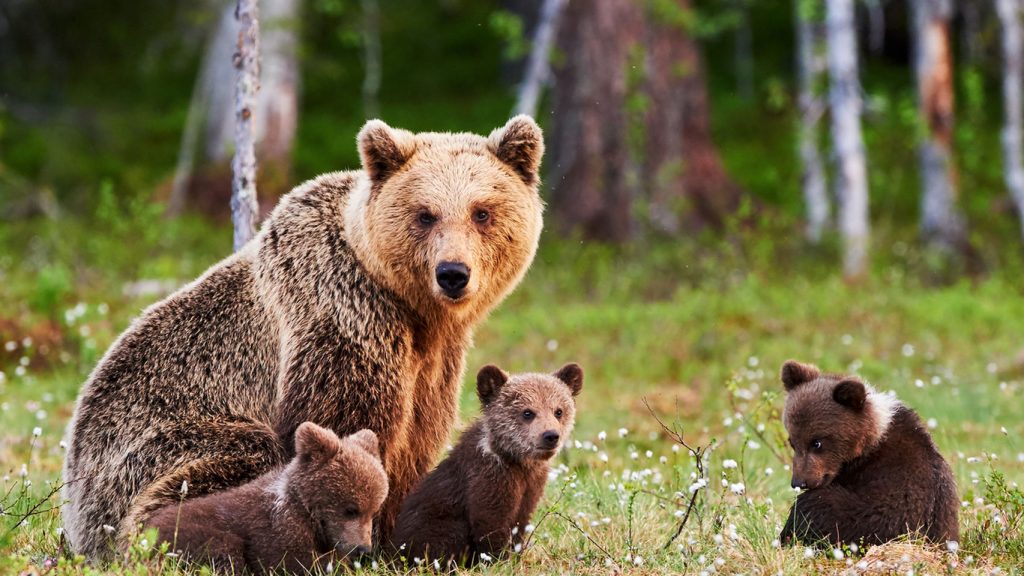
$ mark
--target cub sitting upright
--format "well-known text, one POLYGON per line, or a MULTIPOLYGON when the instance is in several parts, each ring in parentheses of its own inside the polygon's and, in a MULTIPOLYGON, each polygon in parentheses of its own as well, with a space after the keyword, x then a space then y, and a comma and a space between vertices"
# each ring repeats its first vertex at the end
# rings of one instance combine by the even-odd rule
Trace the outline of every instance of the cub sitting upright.
POLYGON ((295 437, 295 458, 287 465, 242 486, 164 507, 155 512, 148 525, 157 529, 159 541, 171 542, 175 550, 183 550, 193 560, 205 562, 225 571, 263 572, 281 568, 293 573, 306 573, 319 562, 325 565, 332 560, 370 552, 372 523, 388 492, 387 477, 381 464, 377 437, 371 430, 362 430, 343 439, 326 429, 307 421, 298 427, 295 437))
POLYGON ((827 541, 833 545, 882 543, 907 534, 919 534, 934 542, 957 541, 959 537, 957 512, 958 500, 954 478, 948 465, 939 453, 916 413, 899 402, 892 393, 879 393, 856 377, 824 374, 813 366, 789 360, 782 368, 781 377, 787 392, 783 418, 794 452, 792 487, 806 490, 798 496, 780 537, 782 541, 827 541))
POLYGON ((448 457, 416 486, 401 508, 392 544, 407 558, 434 559, 449 563, 457 561, 472 564, 483 554, 498 556, 514 542, 519 542, 545 487, 550 466, 549 462, 574 427, 575 399, 583 386, 583 373, 578 364, 568 364, 552 375, 531 373, 510 376, 492 364, 482 368, 477 377, 477 389, 484 413, 462 436, 448 457))

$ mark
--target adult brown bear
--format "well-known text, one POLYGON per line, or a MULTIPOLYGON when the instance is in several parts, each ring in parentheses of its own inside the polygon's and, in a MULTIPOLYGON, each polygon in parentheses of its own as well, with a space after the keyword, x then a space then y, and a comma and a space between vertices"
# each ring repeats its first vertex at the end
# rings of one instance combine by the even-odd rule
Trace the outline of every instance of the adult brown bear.
POLYGON ((64 531, 75 551, 100 560, 162 505, 178 500, 183 480, 189 483, 189 498, 247 482, 289 458, 297 425, 308 420, 345 435, 367 428, 377 433, 391 489, 377 522, 378 537, 388 537, 403 496, 434 463, 454 424, 465 355, 475 325, 518 284, 533 258, 542 226, 542 203, 538 193, 538 170, 543 151, 542 132, 532 119, 520 115, 486 137, 469 134, 412 133, 369 121, 357 137, 364 170, 326 174, 286 194, 254 240, 176 293, 146 310, 107 352, 83 388, 68 431, 69 449, 65 467, 64 531))

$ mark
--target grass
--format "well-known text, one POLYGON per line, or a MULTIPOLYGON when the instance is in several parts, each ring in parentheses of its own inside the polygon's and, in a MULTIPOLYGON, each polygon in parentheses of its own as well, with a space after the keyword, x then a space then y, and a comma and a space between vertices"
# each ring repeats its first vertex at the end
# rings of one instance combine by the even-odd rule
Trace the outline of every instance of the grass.
MULTIPOLYGON (((498 573, 730 573, 797 574, 873 570, 882 565, 921 573, 964 572, 1021 574, 1024 560, 1024 372, 1024 292, 1017 273, 1024 259, 1016 247, 1000 250, 1000 267, 986 276, 949 282, 900 231, 877 231, 872 275, 858 284, 846 284, 834 274, 835 246, 809 249, 783 223, 680 243, 651 240, 623 249, 547 238, 529 275, 513 296, 478 330, 470 355, 462 402, 464 422, 478 413, 471 380, 479 366, 493 362, 511 371, 552 370, 569 360, 581 363, 587 373, 572 445, 559 457, 525 552, 477 570, 498 573), (963 501, 960 550, 955 555, 909 542, 875 548, 864 557, 845 551, 781 548, 775 542, 794 493, 789 488, 788 455, 779 418, 782 396, 777 369, 789 357, 815 362, 827 370, 856 372, 918 410, 955 472, 963 501), (708 448, 699 473, 694 458, 662 427, 652 411, 691 446, 708 448), (698 476, 707 482, 686 511, 698 476), (667 545, 685 515, 687 520, 678 537, 667 545)), ((160 233, 131 244, 134 229, 95 245, 88 243, 88 227, 35 228, 33 240, 12 227, 2 242, 28 257, 22 267, 0 260, 0 368, 0 574, 31 568, 49 574, 93 573, 93 568, 60 553, 59 496, 54 496, 64 452, 60 441, 78 389, 103 350, 153 296, 123 296, 124 283, 144 277, 190 279, 227 250, 227 232, 198 225, 157 225, 160 233)), ((110 572, 178 574, 191 570, 147 542, 139 542, 110 572)))

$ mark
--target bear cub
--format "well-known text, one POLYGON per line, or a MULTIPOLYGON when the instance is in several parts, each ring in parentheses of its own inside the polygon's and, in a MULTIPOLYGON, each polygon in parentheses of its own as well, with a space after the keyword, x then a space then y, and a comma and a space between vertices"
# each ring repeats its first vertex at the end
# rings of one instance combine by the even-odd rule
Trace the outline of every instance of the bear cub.
POLYGON ((533 373, 510 375, 493 365, 484 366, 477 375, 477 391, 482 407, 482 416, 465 431, 449 455, 415 487, 402 505, 392 542, 394 550, 409 559, 430 559, 449 564, 457 563, 474 564, 484 555, 496 558, 520 541, 546 485, 550 463, 573 428, 575 416, 575 399, 583 385, 583 370, 572 362, 551 375, 533 373))
POLYGON ((146 525, 158 530, 158 541, 170 542, 174 550, 181 550, 191 560, 207 563, 222 570, 242 572, 264 572, 282 568, 290 572, 305 573, 316 565, 371 552, 372 523, 388 492, 387 478, 381 463, 377 436, 371 430, 362 430, 340 440, 334 432, 306 421, 298 427, 295 438, 295 456, 291 462, 244 485, 159 509, 146 525))
POLYGON ((783 418, 793 451, 792 487, 804 489, 794 503, 780 537, 781 541, 827 542, 834 546, 846 544, 880 544, 908 534, 920 535, 936 543, 958 541, 958 495, 951 469, 940 454, 917 414, 897 400, 892 393, 880 393, 856 377, 821 373, 816 367, 790 360, 782 367, 781 378, 787 392, 783 418))

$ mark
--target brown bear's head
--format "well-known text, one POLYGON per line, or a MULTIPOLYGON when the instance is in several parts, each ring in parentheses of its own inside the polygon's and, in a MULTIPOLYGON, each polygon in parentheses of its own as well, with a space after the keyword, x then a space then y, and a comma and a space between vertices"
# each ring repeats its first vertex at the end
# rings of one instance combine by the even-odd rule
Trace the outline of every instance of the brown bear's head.
POLYGON ((781 378, 787 392, 783 418, 794 453, 792 487, 811 489, 827 486, 834 479, 844 464, 859 457, 876 446, 886 433, 894 412, 899 405, 893 394, 880 394, 856 377, 821 373, 817 367, 790 360, 782 366, 781 378))
POLYGON ((306 421, 297 428, 295 439, 296 456, 286 472, 284 487, 288 497, 296 501, 311 518, 318 548, 323 551, 332 550, 343 556, 367 554, 371 551, 372 520, 382 505, 388 493, 388 480, 381 463, 377 436, 371 430, 362 430, 340 440, 334 432, 306 421))
POLYGON ((496 366, 488 365, 481 369, 477 377, 477 391, 482 405, 489 448, 514 460, 533 459, 549 459, 556 454, 574 426, 576 399, 583 386, 583 373, 579 365, 570 362, 552 375, 534 373, 509 375, 496 366))
POLYGON ((471 320, 488 311, 516 285, 532 261, 541 231, 543 205, 538 192, 539 168, 544 148, 541 130, 529 116, 517 116, 487 137, 464 133, 414 133, 390 127, 379 120, 370 120, 359 133, 358 144, 368 182, 354 192, 346 209, 346 229, 354 249, 372 276, 419 309, 471 320))

